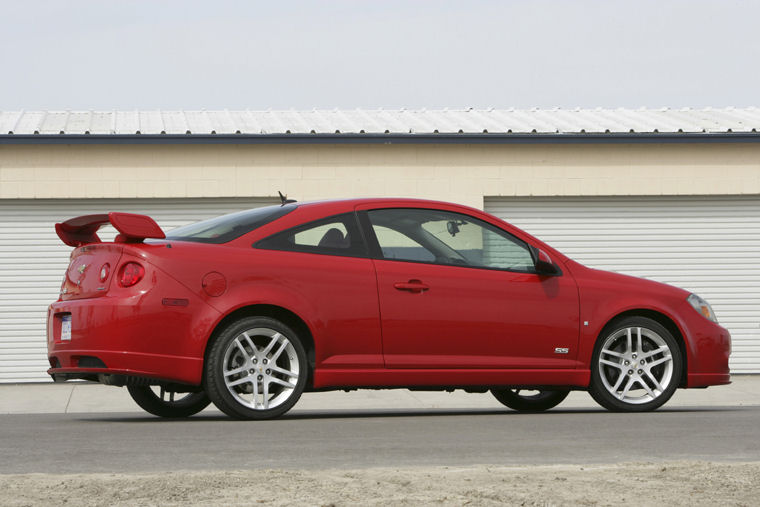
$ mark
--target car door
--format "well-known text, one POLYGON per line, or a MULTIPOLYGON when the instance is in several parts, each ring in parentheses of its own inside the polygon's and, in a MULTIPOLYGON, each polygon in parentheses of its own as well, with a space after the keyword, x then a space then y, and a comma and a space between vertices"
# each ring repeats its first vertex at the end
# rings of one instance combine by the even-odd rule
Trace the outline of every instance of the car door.
POLYGON ((437 209, 385 208, 360 211, 366 233, 375 250, 374 261, 377 276, 385 366, 391 368, 574 368, 579 330, 579 310, 576 284, 570 275, 546 276, 536 274, 532 251, 528 244, 505 231, 470 215, 437 209))

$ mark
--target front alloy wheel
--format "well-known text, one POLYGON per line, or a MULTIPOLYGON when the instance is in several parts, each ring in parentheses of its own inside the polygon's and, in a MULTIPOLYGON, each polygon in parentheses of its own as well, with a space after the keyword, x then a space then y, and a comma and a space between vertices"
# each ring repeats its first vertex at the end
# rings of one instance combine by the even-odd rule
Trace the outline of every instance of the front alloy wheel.
POLYGON ((207 389, 210 398, 219 409, 232 417, 244 419, 265 419, 277 417, 287 411, 296 403, 303 391, 307 377, 306 356, 304 349, 296 334, 288 327, 279 321, 266 317, 243 318, 223 331, 212 347, 206 367, 207 389))
POLYGON ((609 410, 618 411, 646 411, 656 409, 670 399, 677 388, 681 377, 682 361, 680 348, 671 333, 656 321, 642 317, 629 317, 621 321, 601 337, 597 344, 592 365, 592 380, 590 393, 598 403, 609 410))

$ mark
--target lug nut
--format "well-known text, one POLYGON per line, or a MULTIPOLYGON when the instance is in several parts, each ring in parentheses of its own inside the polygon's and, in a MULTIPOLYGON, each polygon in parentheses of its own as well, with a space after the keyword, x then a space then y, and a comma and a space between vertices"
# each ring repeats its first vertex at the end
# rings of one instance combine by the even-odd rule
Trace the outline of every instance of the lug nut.
POLYGON ((267 359, 263 359, 263 364, 267 364, 268 362, 268 360, 267 359))
POLYGON ((640 375, 643 373, 643 370, 639 369, 637 373, 640 375))
POLYGON ((633 370, 628 370, 628 375, 632 375, 633 374, 633 370))
POLYGON ((253 364, 256 364, 257 363, 257 359, 255 358, 253 358, 252 361, 253 364))
POLYGON ((269 369, 268 369, 264 372, 268 375, 272 374, 271 373, 271 370, 269 369))
POLYGON ((644 365, 645 364, 645 360, 642 359, 640 362, 641 365, 644 365))
POLYGON ((628 360, 626 360, 625 362, 624 360, 624 365, 628 365, 630 364, 628 360))
POLYGON ((263 376, 262 375, 258 375, 257 379, 260 381, 263 380, 263 376))
POLYGON ((635 359, 637 358, 637 354, 635 352, 633 355, 632 353, 632 358, 635 359))
POLYGON ((249 374, 254 374, 255 372, 255 370, 254 369, 250 369, 249 372, 249 374))

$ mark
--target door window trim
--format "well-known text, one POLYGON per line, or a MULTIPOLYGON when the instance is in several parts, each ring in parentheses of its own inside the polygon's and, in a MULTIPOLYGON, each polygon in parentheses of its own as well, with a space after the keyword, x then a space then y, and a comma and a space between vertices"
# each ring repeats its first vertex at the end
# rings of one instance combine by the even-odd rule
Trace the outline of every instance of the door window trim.
POLYGON ((364 233, 370 257, 375 260, 381 260, 395 262, 401 262, 459 268, 476 269, 534 275, 538 276, 535 271, 526 271, 495 267, 453 264, 407 259, 387 258, 383 255, 381 247, 369 218, 369 211, 396 210, 413 210, 437 212, 442 212, 465 216, 485 228, 507 236, 516 243, 525 247, 535 265, 537 253, 537 248, 526 241, 484 220, 462 212, 433 208, 401 207, 388 206, 390 207, 368 208, 357 210, 358 221, 364 233))

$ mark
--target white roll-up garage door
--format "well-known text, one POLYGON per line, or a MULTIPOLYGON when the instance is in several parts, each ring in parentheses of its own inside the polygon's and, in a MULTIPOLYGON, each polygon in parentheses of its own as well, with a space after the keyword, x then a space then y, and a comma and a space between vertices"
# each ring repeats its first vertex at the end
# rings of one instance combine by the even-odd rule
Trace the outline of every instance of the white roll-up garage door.
MULTIPOLYGON (((53 224, 75 216, 112 211, 122 211, 146 214, 153 217, 165 231, 186 224, 227 213, 280 202, 269 198, 201 198, 197 199, 86 199, 0 200, 0 382, 25 382, 50 380, 46 373, 48 366, 46 352, 46 310, 48 305, 57 299, 63 275, 67 267, 71 248, 63 244, 55 233, 53 224)), ((115 232, 110 226, 102 228, 100 236, 104 240, 111 240, 115 232)))
POLYGON ((711 303, 720 323, 732 333, 733 351, 730 364, 733 373, 760 373, 760 199, 753 197, 711 197, 505 198, 486 198, 485 210, 525 230, 585 265, 665 282, 696 293, 711 303))

